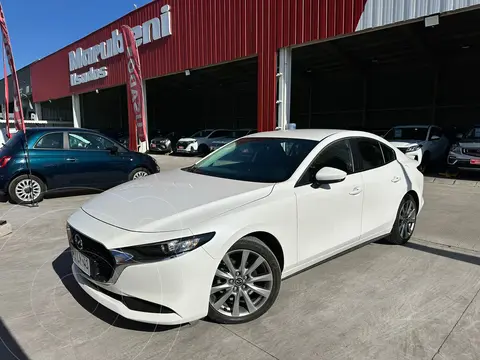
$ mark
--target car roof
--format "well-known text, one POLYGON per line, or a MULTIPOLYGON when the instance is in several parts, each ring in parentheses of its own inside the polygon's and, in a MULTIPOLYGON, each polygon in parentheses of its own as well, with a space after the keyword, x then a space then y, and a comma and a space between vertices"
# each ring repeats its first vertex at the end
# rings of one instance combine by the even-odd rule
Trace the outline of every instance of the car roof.
POLYGON ((394 126, 394 128, 428 128, 434 125, 397 125, 399 126, 394 126))
POLYGON ((27 127, 27 131, 31 133, 35 132, 39 132, 60 131, 73 131, 71 130, 82 132, 90 132, 99 133, 99 131, 97 130, 81 128, 69 127, 27 127))
POLYGON ((371 135, 365 132, 354 131, 335 129, 297 129, 293 130, 280 130, 264 132, 259 132, 246 136, 250 138, 260 137, 259 138, 265 137, 276 138, 285 138, 300 139, 313 140, 320 141, 329 136, 335 134, 343 132, 355 134, 360 135, 360 134, 371 135))

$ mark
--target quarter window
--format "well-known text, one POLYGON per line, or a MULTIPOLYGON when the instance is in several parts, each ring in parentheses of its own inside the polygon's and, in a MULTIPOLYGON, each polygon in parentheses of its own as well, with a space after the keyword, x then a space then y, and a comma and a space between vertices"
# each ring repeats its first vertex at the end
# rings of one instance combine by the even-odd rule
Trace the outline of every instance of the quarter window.
POLYGON ((63 149, 64 147, 64 142, 63 138, 64 134, 61 132, 55 132, 57 133, 52 133, 44 135, 36 144, 35 147, 37 149, 63 149))
POLYGON ((364 138, 356 139, 359 167, 359 171, 367 171, 384 165, 385 163, 380 145, 378 141, 372 139, 364 138))
POLYGON ((341 140, 328 146, 322 150, 309 167, 296 186, 301 186, 313 183, 317 172, 324 167, 332 167, 344 171, 348 174, 352 174, 354 171, 353 159, 349 141, 347 140, 341 140))

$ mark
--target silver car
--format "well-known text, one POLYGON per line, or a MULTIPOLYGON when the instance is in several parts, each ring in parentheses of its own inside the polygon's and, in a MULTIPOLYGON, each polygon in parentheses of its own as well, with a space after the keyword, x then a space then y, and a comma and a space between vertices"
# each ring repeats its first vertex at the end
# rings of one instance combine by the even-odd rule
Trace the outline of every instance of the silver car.
POLYGON ((211 143, 210 147, 210 151, 213 151, 241 137, 256 133, 258 131, 254 129, 240 129, 238 130, 232 130, 227 136, 217 139, 211 143))
POLYGON ((458 141, 451 146, 447 160, 448 167, 452 170, 473 171, 480 171, 480 125, 476 125, 463 136, 460 133, 457 137, 458 141))

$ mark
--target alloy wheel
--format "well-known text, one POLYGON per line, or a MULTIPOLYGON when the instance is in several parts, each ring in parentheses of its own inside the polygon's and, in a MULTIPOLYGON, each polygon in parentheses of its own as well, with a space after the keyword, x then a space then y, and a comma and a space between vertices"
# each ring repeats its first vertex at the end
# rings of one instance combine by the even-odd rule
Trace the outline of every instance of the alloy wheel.
POLYGON ((31 201, 36 199, 40 196, 41 192, 41 188, 40 184, 36 181, 31 179, 24 179, 17 184, 15 188, 15 194, 22 202, 26 202, 31 201))
POLYGON ((243 250, 232 250, 225 255, 217 269, 213 282, 210 295, 210 305, 218 312, 229 317, 241 317, 253 314, 259 310, 267 301, 271 295, 273 284, 273 276, 272 271, 267 261, 260 255, 254 251, 242 249, 243 250))
POLYGON ((402 206, 400 210, 399 217, 399 234, 402 239, 407 240, 412 236, 415 227, 416 221, 417 212, 416 210, 416 206, 413 200, 409 199, 409 200, 405 201, 402 206))
POLYGON ((136 172, 133 176, 134 181, 136 179, 137 179, 148 176, 149 175, 146 171, 142 170, 140 170, 136 172))

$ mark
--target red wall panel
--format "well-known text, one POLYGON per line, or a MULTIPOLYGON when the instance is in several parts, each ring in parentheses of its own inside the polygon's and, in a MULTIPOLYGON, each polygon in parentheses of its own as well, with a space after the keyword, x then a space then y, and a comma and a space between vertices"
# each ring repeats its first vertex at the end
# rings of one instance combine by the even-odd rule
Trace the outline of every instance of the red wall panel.
MULTIPOLYGON (((143 76, 148 79, 190 69, 202 67, 258 54, 258 130, 274 129, 276 120, 276 88, 277 52, 279 48, 322 39, 354 31, 365 6, 366 0, 160 0, 154 1, 59 51, 31 65, 31 78, 34 102, 38 102, 68 96, 74 93, 82 93, 126 83, 125 59, 122 54, 98 63, 93 67, 107 66, 109 74, 106 78, 70 88, 69 73, 68 52, 80 47, 85 49, 110 38, 112 31, 125 24, 133 27, 160 15, 160 8, 167 3, 171 6, 172 26, 172 36, 139 47, 143 76)), ((90 67, 76 71, 81 74, 90 67)))

